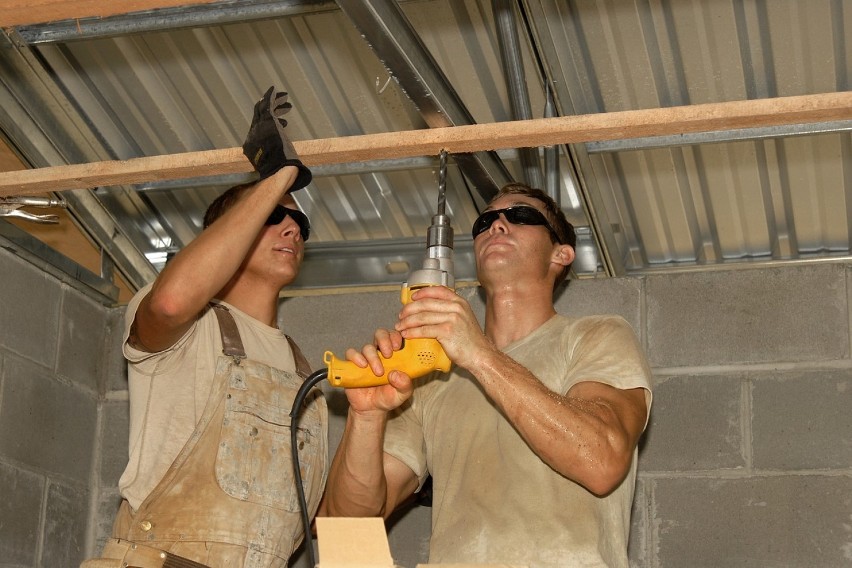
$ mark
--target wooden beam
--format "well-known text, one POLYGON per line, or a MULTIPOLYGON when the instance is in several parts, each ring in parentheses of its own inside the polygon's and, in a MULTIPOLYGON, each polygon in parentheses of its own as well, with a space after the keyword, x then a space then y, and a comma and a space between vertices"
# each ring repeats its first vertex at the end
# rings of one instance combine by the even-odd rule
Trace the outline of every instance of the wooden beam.
MULTIPOLYGON (((313 140, 295 141, 294 146, 307 166, 384 159, 436 155, 445 149, 449 154, 505 149, 726 130, 852 119, 852 91, 845 92, 628 111, 365 135, 313 140)), ((224 149, 26 170, 0 174, 0 196, 31 195, 47 192, 236 173, 251 172, 251 166, 238 147, 224 149)))
POLYGON ((157 9, 210 3, 217 0, 49 0, 3 0, 0 4, 0 27, 7 27, 39 24, 62 20, 90 18, 95 17, 101 18, 116 15, 157 9))

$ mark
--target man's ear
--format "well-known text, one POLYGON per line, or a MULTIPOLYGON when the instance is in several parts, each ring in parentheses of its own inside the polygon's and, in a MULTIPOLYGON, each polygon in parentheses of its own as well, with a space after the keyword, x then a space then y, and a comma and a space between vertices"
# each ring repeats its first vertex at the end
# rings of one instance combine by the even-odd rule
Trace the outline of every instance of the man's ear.
POLYGON ((563 245, 559 245, 555 247, 551 261, 562 266, 570 265, 575 260, 575 249, 570 245, 565 244, 563 245))

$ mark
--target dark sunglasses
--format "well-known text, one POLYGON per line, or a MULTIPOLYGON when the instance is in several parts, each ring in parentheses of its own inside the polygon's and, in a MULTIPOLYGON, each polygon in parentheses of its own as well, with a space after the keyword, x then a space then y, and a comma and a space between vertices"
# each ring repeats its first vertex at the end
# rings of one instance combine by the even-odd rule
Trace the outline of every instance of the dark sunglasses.
POLYGON ((557 243, 564 244, 543 213, 531 206, 513 206, 504 209, 490 210, 486 211, 479 216, 474 223, 472 229, 472 235, 474 239, 483 232, 488 230, 502 213, 509 223, 517 225, 540 225, 545 227, 550 231, 557 243))
POLYGON ((302 240, 307 241, 310 234, 310 224, 307 216, 302 212, 298 210, 288 208, 279 204, 273 209, 264 225, 271 226, 281 223, 288 215, 298 224, 302 240))

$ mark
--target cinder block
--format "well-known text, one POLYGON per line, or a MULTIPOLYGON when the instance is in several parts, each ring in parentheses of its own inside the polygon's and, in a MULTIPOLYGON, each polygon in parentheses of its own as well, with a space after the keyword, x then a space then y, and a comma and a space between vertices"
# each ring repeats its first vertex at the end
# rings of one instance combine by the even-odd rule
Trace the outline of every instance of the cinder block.
POLYGON ((95 438, 96 404, 93 398, 70 386, 58 382, 43 369, 30 362, 15 358, 7 360, 4 369, 4 388, 3 397, 0 401, 0 454, 23 464, 88 484, 92 460, 92 450, 95 438))
POLYGON ((96 557, 102 551, 107 539, 111 537, 113 525, 122 499, 116 487, 114 490, 106 489, 101 490, 98 497, 94 548, 86 553, 86 557, 96 557))
POLYGON ((650 523, 651 505, 651 497, 650 484, 640 478, 637 479, 631 515, 631 525, 628 546, 628 560, 631 568, 641 568, 651 566, 647 542, 650 523))
POLYGON ((720 567, 763 568, 770 566, 821 568, 835 568, 849 565, 849 524, 852 507, 852 478, 845 476, 819 476, 811 475, 719 480, 701 479, 659 479, 654 482, 654 539, 657 556, 655 566, 662 568, 716 568, 720 567))
POLYGON ((816 371, 790 371, 759 375, 754 378, 752 395, 753 421, 754 467, 758 469, 789 470, 848 469, 852 463, 852 369, 837 370, 827 369, 816 371))
POLYGON ((57 371, 63 376, 98 393, 105 352, 105 336, 107 324, 106 308, 66 286, 64 290, 59 330, 59 341, 57 371))
POLYGON ((577 317, 608 314, 619 315, 629 322, 639 337, 643 334, 641 315, 641 297, 645 280, 638 278, 611 278, 609 279, 579 280, 571 282, 569 286, 558 291, 555 300, 555 306, 558 312, 572 317, 577 317))
POLYGON ((128 391, 127 364, 122 352, 123 323, 125 307, 110 309, 107 319, 108 332, 104 342, 105 356, 104 384, 106 392, 128 391))
POLYGON ((36 561, 39 532, 39 525, 45 481, 43 477, 0 463, 0 485, 3 489, 3 496, 0 500, 0 565, 13 566, 35 566, 36 561))
POLYGON ((15 353, 48 367, 52 368, 56 359, 57 335, 61 286, 58 281, 40 271, 30 264, 4 251, 0 251, 0 270, 3 274, 3 299, 0 303, 0 345, 15 353))
POLYGON ((642 440, 639 465, 640 471, 666 471, 675 472, 705 470, 738 469, 746 466, 743 444, 742 378, 719 376, 687 376, 669 378, 655 384, 653 388, 654 398, 649 425, 642 440))
POLYGON ((87 511, 88 495, 85 490, 51 483, 48 491, 41 565, 58 567, 63 566, 75 567, 84 559, 84 547, 87 524, 87 511))
POLYGON ((103 423, 101 438, 100 489, 117 487, 118 481, 128 462, 129 414, 129 404, 127 400, 102 403, 103 423))
POLYGON ((849 356, 850 343, 845 270, 842 265, 820 265, 777 269, 749 269, 715 272, 653 276, 647 278, 648 343, 650 362, 656 367, 715 365, 746 363, 810 361, 841 359, 849 356))
POLYGON ((303 296, 283 299, 279 311, 279 326, 296 341, 315 370, 323 368, 323 355, 326 350, 334 352, 336 356, 343 357, 347 347, 361 348, 365 343, 372 342, 375 329, 379 327, 393 327, 401 307, 399 291, 319 296, 303 296))

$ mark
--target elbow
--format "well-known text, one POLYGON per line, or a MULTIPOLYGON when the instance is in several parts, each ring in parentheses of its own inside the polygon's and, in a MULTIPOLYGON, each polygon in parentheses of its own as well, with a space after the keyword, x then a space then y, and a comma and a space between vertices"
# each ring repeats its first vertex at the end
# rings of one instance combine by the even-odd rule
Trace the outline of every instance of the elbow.
POLYGON ((147 296, 140 307, 140 310, 143 310, 156 321, 173 324, 180 323, 187 321, 196 315, 194 308, 188 304, 186 294, 172 293, 165 289, 158 289, 156 286, 147 296))
POLYGON ((161 351, 174 344, 187 329, 191 322, 198 314, 187 308, 186 303, 172 295, 156 293, 152 290, 142 301, 136 312, 130 339, 132 346, 151 353, 161 351))
POLYGON ((338 517, 382 517, 386 506, 384 486, 376 487, 359 481, 356 475, 348 475, 340 477, 341 472, 333 465, 329 475, 324 494, 319 506, 317 516, 338 517))
POLYGON ((609 436, 603 446, 603 451, 597 460, 593 460, 596 465, 592 470, 590 476, 584 485, 590 492, 599 497, 604 497, 617 489, 627 476, 632 464, 634 447, 630 446, 622 436, 609 436))
POLYGON ((585 488, 597 497, 604 497, 608 495, 618 488, 625 478, 629 467, 629 463, 627 467, 604 467, 599 469, 596 475, 592 476, 584 485, 585 488))

